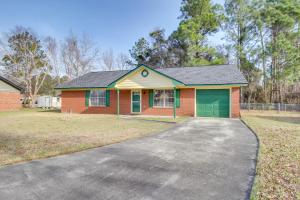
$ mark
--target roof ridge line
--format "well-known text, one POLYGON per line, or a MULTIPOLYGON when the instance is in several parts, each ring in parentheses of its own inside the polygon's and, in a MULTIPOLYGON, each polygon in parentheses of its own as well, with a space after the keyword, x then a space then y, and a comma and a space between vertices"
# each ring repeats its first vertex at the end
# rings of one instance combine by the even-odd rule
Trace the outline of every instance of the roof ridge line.
POLYGON ((154 69, 158 70, 163 69, 167 69, 182 68, 197 68, 206 67, 210 67, 225 66, 237 66, 234 64, 215 64, 213 65, 207 65, 191 66, 183 66, 171 67, 155 68, 154 69))
POLYGON ((98 71, 92 71, 88 73, 93 73, 106 72, 116 72, 125 71, 129 71, 130 69, 126 70, 112 70, 98 71))

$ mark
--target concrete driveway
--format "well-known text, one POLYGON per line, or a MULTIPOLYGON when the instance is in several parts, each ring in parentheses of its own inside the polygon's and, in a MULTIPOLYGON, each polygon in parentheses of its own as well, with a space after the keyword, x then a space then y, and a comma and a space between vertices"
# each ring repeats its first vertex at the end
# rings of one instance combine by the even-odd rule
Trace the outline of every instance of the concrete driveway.
POLYGON ((257 145, 256 138, 251 132, 241 121, 233 119, 211 119, 197 118, 159 134, 77 153, 0 168, 0 199, 18 200, 23 199, 29 200, 36 199, 57 200, 61 199, 68 200, 100 199, 123 200, 183 200, 196 199, 223 200, 248 199, 254 174, 257 145))

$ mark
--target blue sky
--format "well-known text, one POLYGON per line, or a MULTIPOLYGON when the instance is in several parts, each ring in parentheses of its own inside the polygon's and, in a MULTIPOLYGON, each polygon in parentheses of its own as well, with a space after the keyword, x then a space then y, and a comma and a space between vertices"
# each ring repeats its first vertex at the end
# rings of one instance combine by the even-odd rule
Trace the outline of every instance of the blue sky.
MULTIPOLYGON (((101 50, 112 48, 115 53, 127 53, 134 43, 138 38, 147 36, 150 31, 157 27, 165 28, 167 35, 177 28, 179 22, 178 17, 180 14, 180 8, 181 0, 50 0, 46 1, 34 0, 0 0, 2 8, 0 14, 0 33, 8 32, 18 25, 32 28, 38 35, 43 37, 48 36, 52 36, 60 40, 67 36, 71 30, 77 34, 88 33, 97 44, 101 50)), ((222 43, 221 38, 222 33, 215 36, 210 37, 211 44, 217 44, 222 43)), ((215 0, 214 2, 222 3, 224 0, 215 0)))

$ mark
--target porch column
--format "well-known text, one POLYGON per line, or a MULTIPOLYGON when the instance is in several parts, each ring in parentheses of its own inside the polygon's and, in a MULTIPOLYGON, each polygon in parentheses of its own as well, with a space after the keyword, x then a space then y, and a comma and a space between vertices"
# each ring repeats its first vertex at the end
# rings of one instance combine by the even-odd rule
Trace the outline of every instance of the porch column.
POLYGON ((119 94, 120 92, 118 88, 117 91, 117 115, 121 114, 120 113, 120 108, 119 101, 120 103, 119 98, 119 94))
POLYGON ((175 86, 173 92, 174 90, 174 97, 173 110, 173 116, 175 120, 176 116, 176 89, 175 86))

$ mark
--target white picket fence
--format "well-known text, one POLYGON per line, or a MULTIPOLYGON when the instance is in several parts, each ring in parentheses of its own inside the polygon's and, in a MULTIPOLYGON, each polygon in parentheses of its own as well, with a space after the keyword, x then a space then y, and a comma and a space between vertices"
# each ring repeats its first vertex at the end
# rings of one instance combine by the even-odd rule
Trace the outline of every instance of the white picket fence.
POLYGON ((268 110, 285 111, 300 111, 300 104, 290 104, 272 103, 241 103, 241 109, 248 110, 268 110))

